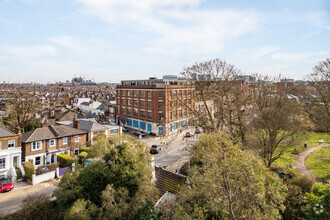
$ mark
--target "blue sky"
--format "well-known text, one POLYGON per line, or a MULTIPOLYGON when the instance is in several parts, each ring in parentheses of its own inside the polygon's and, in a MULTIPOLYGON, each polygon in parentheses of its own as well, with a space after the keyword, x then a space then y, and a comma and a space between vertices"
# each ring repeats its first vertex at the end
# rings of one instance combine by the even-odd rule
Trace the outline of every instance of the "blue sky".
POLYGON ((255 72, 272 75, 280 74, 288 78, 303 79, 318 62, 330 56, 330 1, 322 0, 272 0, 267 1, 257 0, 138 0, 0 0, 0 81, 21 82, 45 82, 64 81, 78 75, 97 81, 118 82, 124 79, 142 79, 152 76, 160 77, 165 74, 178 74, 186 67, 195 63, 217 58, 223 59, 247 73, 255 72))

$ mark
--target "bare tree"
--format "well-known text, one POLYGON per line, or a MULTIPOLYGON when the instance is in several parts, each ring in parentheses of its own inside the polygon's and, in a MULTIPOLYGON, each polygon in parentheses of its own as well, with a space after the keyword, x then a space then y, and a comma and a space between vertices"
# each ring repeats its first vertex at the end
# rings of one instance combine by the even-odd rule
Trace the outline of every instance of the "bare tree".
POLYGON ((210 61, 199 63, 185 69, 181 74, 187 78, 190 83, 195 85, 196 95, 196 108, 191 108, 187 107, 193 117, 194 124, 202 128, 207 132, 215 132, 224 130, 230 133, 233 140, 238 141, 245 145, 246 143, 247 108, 249 105, 250 100, 249 87, 244 81, 236 79, 242 73, 232 65, 228 64, 224 61, 217 59, 210 61))
POLYGON ((270 167, 273 162, 282 156, 285 151, 299 140, 299 133, 308 123, 303 111, 301 110, 300 105, 296 99, 291 98, 289 94, 282 90, 282 91, 277 90, 274 80, 270 81, 267 77, 256 81, 255 86, 255 91, 253 96, 254 106, 254 116, 252 120, 253 134, 252 132, 251 144, 263 159, 267 167, 270 167))
POLYGON ((330 107, 329 103, 330 99, 330 58, 327 58, 314 67, 314 71, 308 76, 309 84, 305 90, 305 95, 308 99, 305 105, 305 109, 309 116, 316 126, 318 130, 329 132, 330 130, 330 107))
POLYGON ((25 128, 29 122, 29 120, 33 117, 33 113, 36 113, 37 107, 36 101, 34 96, 32 96, 25 92, 17 92, 12 94, 9 100, 9 105, 10 103, 11 107, 10 117, 13 123, 12 126, 16 127, 19 126, 22 130, 24 133, 25 128))

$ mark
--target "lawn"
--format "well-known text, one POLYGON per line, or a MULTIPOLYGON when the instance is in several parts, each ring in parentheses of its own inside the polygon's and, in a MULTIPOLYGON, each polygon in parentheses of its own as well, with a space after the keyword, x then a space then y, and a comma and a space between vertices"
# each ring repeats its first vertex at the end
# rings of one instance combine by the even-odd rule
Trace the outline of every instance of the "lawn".
POLYGON ((326 133, 325 133, 324 133, 304 132, 306 133, 301 134, 301 140, 296 145, 289 148, 287 150, 282 156, 282 157, 275 161, 274 164, 279 166, 288 168, 289 169, 297 175, 299 175, 299 173, 296 169, 290 168, 290 164, 293 164, 297 155, 292 154, 293 150, 297 148, 297 151, 301 152, 305 150, 304 145, 304 143, 307 143, 307 148, 317 145, 319 140, 323 140, 325 142, 330 142, 330 135, 326 133))
POLYGON ((306 160, 306 164, 308 169, 312 171, 315 176, 319 179, 322 180, 322 178, 327 178, 325 179, 330 180, 330 147, 326 147, 314 151, 314 152, 310 154, 306 160))

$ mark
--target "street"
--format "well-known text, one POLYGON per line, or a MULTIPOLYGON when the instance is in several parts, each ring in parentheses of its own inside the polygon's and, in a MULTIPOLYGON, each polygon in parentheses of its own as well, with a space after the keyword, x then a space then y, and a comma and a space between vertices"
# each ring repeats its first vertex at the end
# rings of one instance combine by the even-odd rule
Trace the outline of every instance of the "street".
MULTIPOLYGON (((56 186, 49 186, 49 187, 32 192, 22 196, 20 196, 6 200, 2 202, 0 202, 0 214, 4 214, 6 213, 13 212, 20 209, 20 207, 21 203, 26 196, 40 193, 44 193, 50 196, 51 198, 53 191, 58 187, 56 186)), ((12 192, 8 192, 6 193, 10 193, 12 192)))

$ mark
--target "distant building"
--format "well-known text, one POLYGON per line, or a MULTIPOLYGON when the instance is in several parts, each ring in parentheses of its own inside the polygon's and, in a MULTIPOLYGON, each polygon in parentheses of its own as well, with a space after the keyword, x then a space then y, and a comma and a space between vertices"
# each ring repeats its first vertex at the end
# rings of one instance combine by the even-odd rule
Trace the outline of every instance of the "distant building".
POLYGON ((117 123, 122 124, 135 129, 155 133, 161 135, 165 134, 167 135, 178 130, 179 129, 188 125, 189 113, 187 107, 194 108, 195 90, 194 86, 187 84, 186 80, 170 76, 165 76, 164 79, 158 79, 155 77, 151 77, 147 80, 126 80, 121 82, 121 85, 116 85, 117 118, 116 116, 117 123))

